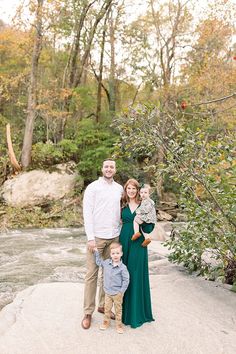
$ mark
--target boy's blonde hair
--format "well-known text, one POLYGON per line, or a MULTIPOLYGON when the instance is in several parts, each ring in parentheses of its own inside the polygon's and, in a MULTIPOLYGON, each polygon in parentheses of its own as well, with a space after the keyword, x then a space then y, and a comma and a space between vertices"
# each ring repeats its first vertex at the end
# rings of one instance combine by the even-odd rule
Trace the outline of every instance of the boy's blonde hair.
POLYGON ((118 242, 112 242, 110 245, 110 250, 117 248, 120 248, 122 252, 122 245, 118 242))

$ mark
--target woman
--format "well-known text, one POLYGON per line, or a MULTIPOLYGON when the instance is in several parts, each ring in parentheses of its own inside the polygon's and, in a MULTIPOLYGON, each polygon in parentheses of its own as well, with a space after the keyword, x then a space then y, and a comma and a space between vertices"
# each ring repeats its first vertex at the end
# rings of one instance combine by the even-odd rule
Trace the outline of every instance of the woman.
MULTIPOLYGON (((134 179, 129 179, 124 186, 123 205, 121 216, 123 224, 120 236, 120 242, 123 248, 123 262, 127 267, 130 274, 130 284, 124 295, 122 320, 125 325, 129 325, 133 328, 139 327, 146 322, 154 321, 152 314, 151 303, 148 267, 148 257, 147 248, 141 245, 144 240, 144 236, 143 235, 133 242, 131 238, 134 232, 133 225, 133 221, 136 214, 135 212, 140 203, 138 194, 139 188, 139 183, 134 179)), ((155 225, 142 223, 142 228, 145 233, 150 233, 155 225)))

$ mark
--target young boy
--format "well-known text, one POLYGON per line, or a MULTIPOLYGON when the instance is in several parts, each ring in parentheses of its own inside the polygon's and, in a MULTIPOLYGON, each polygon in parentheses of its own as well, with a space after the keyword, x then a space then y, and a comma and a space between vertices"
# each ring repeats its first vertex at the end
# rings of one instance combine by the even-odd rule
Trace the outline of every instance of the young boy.
POLYGON ((96 264, 103 267, 103 277, 105 296, 104 320, 100 328, 101 330, 105 330, 109 327, 110 323, 111 310, 114 302, 116 317, 116 329, 119 334, 123 334, 123 328, 121 320, 122 314, 122 308, 123 296, 128 286, 129 282, 129 274, 126 266, 122 262, 121 258, 123 254, 121 244, 117 242, 113 242, 110 246, 110 259, 104 260, 100 257, 98 250, 95 247, 95 256, 96 264))
MULTIPOLYGON (((136 211, 136 215, 134 219, 134 234, 131 239, 134 241, 138 239, 141 235, 139 231, 139 227, 143 222, 155 224, 156 222, 156 213, 154 200, 150 199, 150 187, 148 184, 144 184, 141 188, 140 191, 141 203, 139 207, 138 207, 136 211)), ((145 235, 144 234, 145 239, 142 244, 143 247, 147 247, 147 245, 151 242, 151 238, 145 235)))

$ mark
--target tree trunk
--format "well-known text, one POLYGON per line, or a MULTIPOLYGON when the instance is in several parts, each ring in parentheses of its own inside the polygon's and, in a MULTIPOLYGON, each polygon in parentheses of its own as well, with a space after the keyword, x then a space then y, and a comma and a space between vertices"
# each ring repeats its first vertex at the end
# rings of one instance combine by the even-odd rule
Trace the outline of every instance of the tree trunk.
POLYGON ((69 87, 73 87, 76 78, 76 74, 78 66, 78 59, 80 62, 80 53, 81 51, 80 46, 81 38, 81 34, 87 14, 90 8, 91 8, 95 1, 93 1, 88 4, 85 4, 83 8, 82 9, 78 23, 76 26, 76 34, 74 40, 73 47, 74 47, 71 53, 71 57, 69 59, 71 63, 69 78, 69 87))
POLYGON ((72 87, 76 87, 80 85, 81 81, 81 79, 86 62, 90 54, 91 47, 97 27, 99 23, 110 8, 113 0, 106 0, 102 6, 91 29, 88 38, 86 47, 83 55, 81 59, 80 65, 74 76, 74 79, 72 83, 72 87))
MULTIPOLYGON (((99 122, 101 117, 101 111, 102 93, 102 84, 103 66, 104 50, 105 46, 106 28, 107 19, 108 15, 107 15, 105 19, 104 24, 102 35, 101 52, 100 57, 99 70, 98 81, 97 100, 96 118, 96 122, 99 122)), ((109 14, 109 13, 110 12, 106 13, 109 14)))
POLYGON ((116 109, 116 96, 115 77, 115 43, 114 26, 112 14, 112 12, 111 12, 109 24, 110 28, 110 53, 111 57, 110 62, 110 67, 109 86, 110 100, 109 105, 109 109, 112 117, 114 116, 116 109))
POLYGON ((33 136, 34 123, 36 115, 37 95, 37 82, 38 64, 42 47, 42 16, 43 4, 44 0, 37 0, 36 21, 36 32, 33 51, 31 68, 30 81, 28 92, 28 100, 27 113, 22 151, 21 158, 21 163, 24 168, 28 167, 31 161, 31 157, 33 136))

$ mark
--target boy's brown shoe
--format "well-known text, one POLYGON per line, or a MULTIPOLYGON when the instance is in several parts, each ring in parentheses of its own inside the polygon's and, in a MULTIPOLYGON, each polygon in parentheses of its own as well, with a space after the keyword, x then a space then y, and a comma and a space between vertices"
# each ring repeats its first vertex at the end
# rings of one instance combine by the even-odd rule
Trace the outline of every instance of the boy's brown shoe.
POLYGON ((147 247, 148 244, 151 243, 151 239, 150 238, 146 238, 148 239, 145 239, 141 245, 144 247, 147 247))
POLYGON ((124 330, 122 324, 120 324, 116 326, 116 329, 117 333, 122 334, 124 333, 124 330))
POLYGON ((89 329, 91 325, 91 322, 92 316, 88 314, 86 315, 85 315, 81 323, 82 328, 85 329, 89 329))
POLYGON ((140 232, 136 232, 132 237, 131 240, 134 241, 138 239, 141 235, 141 233, 140 232))
POLYGON ((100 326, 101 331, 102 330, 106 330, 110 325, 109 321, 104 320, 102 324, 100 326))
MULTIPOLYGON (((100 313, 104 314, 105 312, 105 311, 104 307, 98 307, 97 311, 100 313)), ((111 311, 110 319, 111 318, 113 320, 115 320, 115 314, 111 311)))

